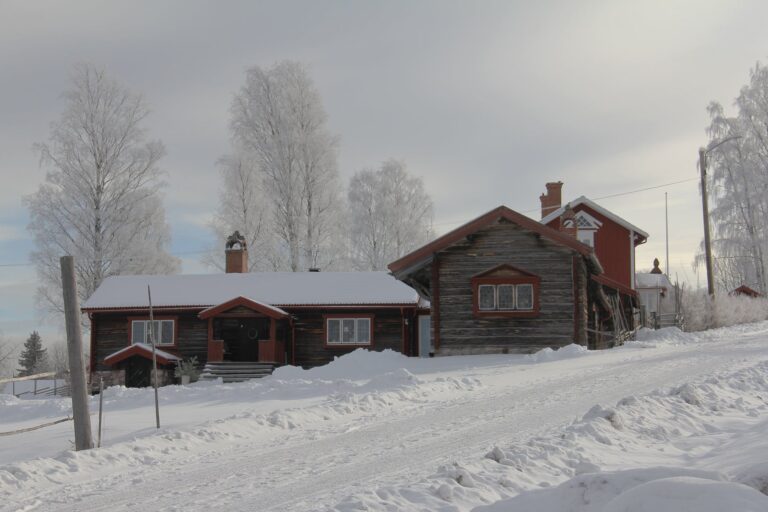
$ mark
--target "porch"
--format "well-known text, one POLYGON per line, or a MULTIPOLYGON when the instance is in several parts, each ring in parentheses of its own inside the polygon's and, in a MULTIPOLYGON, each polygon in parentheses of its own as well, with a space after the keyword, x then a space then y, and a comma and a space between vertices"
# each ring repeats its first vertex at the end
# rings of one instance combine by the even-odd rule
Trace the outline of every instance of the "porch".
POLYGON ((272 366, 285 364, 288 360, 287 347, 287 339, 292 320, 288 313, 278 308, 241 296, 205 310, 198 314, 200 318, 208 321, 208 339, 207 364, 230 363, 259 363, 272 366))

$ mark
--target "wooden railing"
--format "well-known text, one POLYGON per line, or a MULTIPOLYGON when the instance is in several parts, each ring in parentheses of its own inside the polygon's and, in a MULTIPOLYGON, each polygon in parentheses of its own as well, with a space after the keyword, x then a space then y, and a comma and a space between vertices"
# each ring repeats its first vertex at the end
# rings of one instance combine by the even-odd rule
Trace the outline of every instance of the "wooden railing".
POLYGON ((222 362, 224 355, 224 340, 208 340, 208 347, 207 362, 222 362))

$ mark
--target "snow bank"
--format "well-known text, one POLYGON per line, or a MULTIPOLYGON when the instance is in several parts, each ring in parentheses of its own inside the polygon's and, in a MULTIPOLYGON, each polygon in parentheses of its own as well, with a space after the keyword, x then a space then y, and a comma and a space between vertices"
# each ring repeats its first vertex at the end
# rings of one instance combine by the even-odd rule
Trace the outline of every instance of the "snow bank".
POLYGON ((407 486, 391 486, 349 497, 333 509, 342 512, 357 510, 385 511, 404 510, 466 511, 473 510, 503 511, 644 512, 733 510, 737 511, 768 510, 768 498, 760 493, 768 482, 768 467, 763 463, 768 444, 765 439, 768 384, 768 362, 761 362, 746 370, 710 377, 706 381, 654 392, 648 395, 626 397, 612 407, 596 405, 581 418, 562 430, 549 432, 526 442, 504 447, 494 446, 482 459, 443 466, 431 477, 407 486), (751 443, 729 447, 726 459, 732 467, 722 473, 690 469, 699 457, 709 456, 712 447, 751 436, 751 443))
POLYGON ((366 349, 358 348, 352 352, 335 358, 328 364, 307 370, 293 366, 284 366, 276 369, 272 376, 280 380, 301 379, 320 379, 324 380, 343 379, 356 380, 369 379, 373 376, 402 369, 413 359, 409 358, 398 352, 388 349, 381 351, 371 351, 366 349))
MULTIPOLYGON (((479 380, 469 377, 436 377, 429 380, 420 378, 401 367, 404 356, 392 351, 380 353, 360 350, 336 359, 328 366, 305 371, 297 368, 281 368, 271 377, 234 384, 199 383, 189 386, 165 386, 160 393, 161 411, 182 403, 186 408, 220 402, 249 405, 280 403, 281 407, 264 413, 264 407, 250 407, 231 415, 184 428, 136 429, 126 439, 101 449, 82 452, 63 451, 56 456, 0 465, 0 503, 22 490, 76 478, 80 475, 98 473, 102 467, 116 468, 167 463, 175 457, 188 457, 190 452, 201 454, 220 451, 223 447, 268 438, 277 442, 289 432, 296 431, 296 435, 311 438, 314 431, 321 430, 334 422, 361 420, 376 416, 401 413, 418 408, 427 401, 473 391, 482 386, 479 380), (291 408, 287 400, 298 400, 291 408), (316 398, 307 405, 306 398, 316 398)), ((36 418, 69 414, 69 401, 62 399, 23 401, 11 396, 0 395, 3 423, 13 417, 30 422, 36 418)), ((139 389, 119 386, 105 389, 104 398, 107 417, 119 410, 141 409, 151 402, 152 388, 139 389)), ((92 407, 95 411, 97 397, 93 397, 92 407)))
POLYGON ((619 495, 602 508, 602 512, 720 512, 727 511, 750 512, 765 512, 768 508, 768 497, 751 488, 741 484, 688 477, 674 477, 654 480, 631 489, 619 495))
POLYGON ((562 360, 587 355, 589 351, 586 347, 576 344, 570 344, 555 350, 549 348, 545 348, 535 353, 526 356, 528 361, 536 363, 562 360))

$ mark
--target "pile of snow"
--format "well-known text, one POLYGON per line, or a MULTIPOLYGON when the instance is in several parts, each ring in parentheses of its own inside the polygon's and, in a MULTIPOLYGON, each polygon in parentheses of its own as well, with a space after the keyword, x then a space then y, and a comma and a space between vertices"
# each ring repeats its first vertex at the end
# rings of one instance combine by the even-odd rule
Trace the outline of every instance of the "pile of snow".
POLYGON ((562 360, 587 355, 589 351, 585 346, 574 344, 570 344, 555 350, 550 348, 545 348, 533 354, 527 356, 528 361, 536 363, 562 360))
POLYGON ((752 488, 745 485, 726 481, 724 476, 715 472, 682 468, 659 467, 579 475, 554 488, 530 491, 492 505, 475 508, 475 512, 536 512, 547 511, 570 512, 719 512, 725 511, 754 512, 767 510, 768 498, 752 488))
POLYGON ((700 342, 700 337, 692 333, 682 331, 677 327, 667 327, 656 330, 643 328, 638 330, 635 339, 624 343, 629 347, 641 347, 645 348, 654 347, 661 345, 681 345, 700 342))
POLYGON ((730 374, 717 375, 697 384, 689 384, 643 396, 627 396, 612 407, 596 405, 579 420, 562 430, 549 432, 521 444, 494 447, 480 460, 444 465, 431 477, 407 486, 391 486, 349 497, 334 508, 338 512, 410 510, 466 511, 473 510, 506 511, 535 511, 544 510, 576 512, 758 511, 768 510, 768 497, 762 494, 768 483, 768 465, 763 462, 768 454, 768 442, 764 435, 768 410, 768 362, 761 362, 750 368, 730 374), (721 471, 690 469, 697 464, 721 471), (719 456, 712 446, 719 446, 724 454, 719 456))
POLYGON ((369 379, 374 376, 403 369, 413 359, 405 356, 401 353, 390 349, 379 351, 371 351, 366 349, 358 348, 352 352, 341 356, 335 357, 333 361, 325 365, 306 370, 300 367, 284 366, 276 369, 272 375, 279 380, 301 379, 317 379, 324 380, 345 379, 354 380, 369 379))

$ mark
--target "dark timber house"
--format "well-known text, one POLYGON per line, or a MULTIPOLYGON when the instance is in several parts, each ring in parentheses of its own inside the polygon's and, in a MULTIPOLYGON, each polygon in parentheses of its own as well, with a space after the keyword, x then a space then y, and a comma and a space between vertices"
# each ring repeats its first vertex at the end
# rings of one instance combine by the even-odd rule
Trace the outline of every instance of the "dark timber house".
POLYGON ((614 319, 614 311, 600 281, 603 270, 592 247, 577 240, 572 211, 565 211, 561 229, 554 229, 505 207, 500 206, 390 264, 388 269, 399 279, 413 287, 431 303, 432 353, 439 355, 479 353, 531 352, 542 348, 563 346, 573 342, 603 349, 596 333, 596 318, 614 319))
POLYGON ((227 273, 206 275, 116 276, 107 278, 81 308, 91 320, 90 377, 102 376, 107 384, 145 386, 150 384, 152 351, 149 342, 149 313, 147 287, 151 287, 158 366, 164 383, 173 382, 173 371, 178 360, 196 357, 201 364, 232 363, 272 366, 290 364, 308 367, 325 364, 335 357, 361 347, 377 350, 389 348, 408 354, 413 352, 409 342, 410 319, 415 317, 420 301, 417 293, 385 272, 265 272, 247 273, 247 247, 227 248, 227 273))

